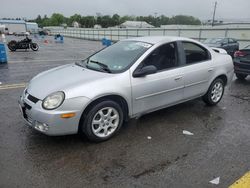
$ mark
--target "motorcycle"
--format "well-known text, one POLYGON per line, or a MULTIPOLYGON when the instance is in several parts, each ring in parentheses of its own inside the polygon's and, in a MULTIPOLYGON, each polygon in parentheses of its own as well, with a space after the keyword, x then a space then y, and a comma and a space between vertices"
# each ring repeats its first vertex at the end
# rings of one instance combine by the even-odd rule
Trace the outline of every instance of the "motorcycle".
POLYGON ((14 51, 16 51, 18 49, 30 49, 30 47, 33 51, 37 51, 39 48, 38 44, 37 43, 33 43, 32 40, 33 39, 28 38, 27 36, 26 38, 20 41, 17 41, 13 40, 9 42, 7 46, 8 46, 9 50, 14 51))

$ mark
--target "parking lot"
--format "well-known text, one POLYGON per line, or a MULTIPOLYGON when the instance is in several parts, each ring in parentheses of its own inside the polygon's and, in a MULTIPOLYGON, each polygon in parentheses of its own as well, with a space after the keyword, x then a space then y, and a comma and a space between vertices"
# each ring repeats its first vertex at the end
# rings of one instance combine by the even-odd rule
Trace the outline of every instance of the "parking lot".
MULTIPOLYGON (((221 102, 216 107, 208 107, 199 99, 146 115, 138 119, 132 119, 123 127, 118 135, 106 142, 100 143, 91 143, 78 135, 55 137, 48 137, 26 126, 19 111, 17 100, 28 81, 38 73, 63 64, 74 63, 103 48, 100 41, 89 41, 77 39, 66 38, 63 44, 54 42, 52 36, 44 39, 35 39, 41 48, 37 52, 21 50, 14 52, 8 52, 8 63, 0 65, 0 159, 0 187, 29 187, 33 186, 40 187, 178 187, 228 187, 250 170, 250 91, 250 77, 245 81, 240 81, 234 78, 231 86, 227 89, 221 102), (220 176, 220 185, 214 185, 208 182, 220 176), (193 135, 183 135, 183 129, 193 133, 193 135)), ((65 79, 71 76, 65 74, 65 79)))

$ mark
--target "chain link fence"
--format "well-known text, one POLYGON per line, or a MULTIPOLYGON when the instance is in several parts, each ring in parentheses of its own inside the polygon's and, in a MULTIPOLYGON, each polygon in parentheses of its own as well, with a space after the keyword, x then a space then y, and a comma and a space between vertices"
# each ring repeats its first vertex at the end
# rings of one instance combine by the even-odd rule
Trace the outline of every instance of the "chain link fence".
POLYGON ((84 39, 89 40, 100 40, 104 38, 111 39, 109 40, 116 41, 128 38, 144 36, 179 36, 191 38, 202 41, 208 38, 221 37, 226 37, 235 38, 240 44, 240 49, 250 44, 250 28, 205 28, 199 29, 195 28, 185 29, 162 29, 164 28, 129 29, 120 28, 104 29, 71 28, 71 27, 66 28, 60 27, 45 27, 50 30, 52 35, 59 34, 69 37, 84 39))

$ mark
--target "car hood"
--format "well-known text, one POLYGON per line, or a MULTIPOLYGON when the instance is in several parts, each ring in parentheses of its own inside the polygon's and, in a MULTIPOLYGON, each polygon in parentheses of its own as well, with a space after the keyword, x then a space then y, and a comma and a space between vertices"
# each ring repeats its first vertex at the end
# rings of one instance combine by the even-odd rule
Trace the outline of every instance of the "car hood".
POLYGON ((112 76, 112 74, 90 70, 86 68, 81 67, 74 64, 68 64, 70 65, 66 65, 55 68, 41 73, 34 77, 30 82, 27 89, 27 92, 37 98, 41 100, 42 100, 50 94, 59 91, 66 91, 70 88, 73 88, 79 85, 80 85, 86 84, 103 78, 112 76))

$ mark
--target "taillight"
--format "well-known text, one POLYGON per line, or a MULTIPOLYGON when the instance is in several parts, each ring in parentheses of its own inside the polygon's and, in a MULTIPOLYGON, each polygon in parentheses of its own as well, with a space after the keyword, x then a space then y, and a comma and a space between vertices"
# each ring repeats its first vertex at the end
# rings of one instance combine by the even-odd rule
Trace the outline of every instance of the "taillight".
POLYGON ((234 57, 243 57, 247 55, 245 52, 241 51, 237 51, 234 53, 234 57))

